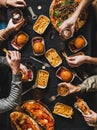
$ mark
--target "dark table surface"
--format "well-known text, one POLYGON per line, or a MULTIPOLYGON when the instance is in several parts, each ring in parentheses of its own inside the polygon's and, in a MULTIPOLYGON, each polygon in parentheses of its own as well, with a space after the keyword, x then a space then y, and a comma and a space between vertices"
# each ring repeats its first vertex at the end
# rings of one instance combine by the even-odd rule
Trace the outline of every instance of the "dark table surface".
MULTIPOLYGON (((96 92, 92 93, 87 93, 89 94, 83 93, 85 94, 79 94, 81 93, 71 95, 64 97, 60 97, 59 95, 55 101, 51 102, 49 100, 50 97, 57 94, 57 84, 61 82, 56 76, 56 71, 58 68, 59 67, 55 68, 51 67, 50 68, 46 68, 50 75, 48 84, 46 89, 43 90, 39 89, 32 90, 30 91, 22 97, 22 99, 23 101, 31 99, 35 99, 37 93, 41 95, 41 99, 40 101, 47 105, 51 111, 52 113, 53 109, 53 108, 56 102, 61 102, 71 106, 74 108, 74 114, 72 119, 67 119, 63 117, 58 116, 53 114, 53 115, 55 119, 55 130, 93 130, 93 127, 89 127, 85 122, 83 118, 81 113, 77 111, 74 107, 74 103, 76 100, 76 95, 83 98, 88 104, 91 109, 96 110, 97 108, 97 96, 96 92)), ((41 69, 42 65, 28 58, 30 55, 35 57, 33 54, 31 42, 31 39, 36 36, 41 36, 34 32, 32 28, 35 21, 31 20, 21 29, 21 30, 27 33, 30 37, 28 42, 20 51, 22 54, 22 63, 25 64, 27 63, 25 62, 31 62, 34 66, 32 69, 34 73, 34 80, 31 82, 27 83, 23 83, 23 91, 27 90, 29 88, 34 84, 36 76, 37 71, 40 69, 41 69)), ((55 48, 59 55, 62 57, 63 61, 62 65, 70 69, 68 65, 66 63, 65 58, 63 58, 60 52, 61 49, 65 49, 63 50, 66 51, 68 55, 72 55, 68 47, 68 44, 71 39, 67 41, 62 41, 62 40, 59 36, 58 32, 52 27, 51 23, 45 32, 42 36, 44 38, 46 49, 47 50, 51 48, 55 48), (50 34, 53 30, 54 35, 54 39, 52 39, 50 38, 50 34)), ((84 49, 80 50, 86 53, 85 54, 91 55, 95 55, 94 51, 95 47, 94 48, 95 40, 95 35, 93 35, 93 33, 95 34, 95 20, 94 13, 91 7, 89 7, 89 15, 85 25, 76 33, 75 34, 73 38, 79 35, 83 35, 87 40, 88 44, 84 49), (92 42, 93 40, 93 44, 92 42)), ((30 1, 26 3, 31 6, 33 6, 32 7, 34 11, 38 16, 42 14, 48 16, 49 18, 49 7, 52 1, 53 0, 44 1, 46 0, 28 0, 30 1), (40 10, 37 9, 38 4, 42 6, 42 9, 40 10)), ((89 65, 82 65, 82 66, 75 69, 74 68, 75 73, 76 71, 80 77, 84 80, 83 74, 84 72, 90 76, 94 74, 94 72, 92 68, 94 68, 93 66, 89 65)), ((0 127, 0 130, 2 127, 2 130, 11 130, 10 125, 9 117, 9 113, 6 113, 1 115, 2 118, 0 120, 2 119, 0 127), (5 123, 5 118, 6 120, 6 126, 5 123)), ((10 45, 10 43, 13 37, 16 33, 15 33, 11 35, 8 40, 8 49, 13 50, 15 49, 10 45)), ((30 17, 29 11, 26 9, 22 9, 25 19, 29 14, 30 17)), ((77 78, 75 77, 74 81, 71 83, 76 84, 78 84, 82 82, 77 78)), ((40 56, 35 58, 47 62, 47 59, 46 61, 45 56, 40 56)), ((8 18, 9 20, 10 16, 12 9, 8 9, 8 18)))

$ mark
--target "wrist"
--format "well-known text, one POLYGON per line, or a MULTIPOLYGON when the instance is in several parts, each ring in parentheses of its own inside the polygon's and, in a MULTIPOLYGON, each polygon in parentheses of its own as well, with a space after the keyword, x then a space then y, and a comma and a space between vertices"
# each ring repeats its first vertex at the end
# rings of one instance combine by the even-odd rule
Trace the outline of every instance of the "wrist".
POLYGON ((81 87, 79 86, 76 87, 76 92, 80 92, 81 91, 81 87))
POLYGON ((20 74, 20 69, 13 69, 12 71, 12 75, 13 74, 15 75, 20 74))
POLYGON ((91 61, 91 57, 90 56, 86 56, 85 58, 85 62, 88 63, 92 62, 91 61))

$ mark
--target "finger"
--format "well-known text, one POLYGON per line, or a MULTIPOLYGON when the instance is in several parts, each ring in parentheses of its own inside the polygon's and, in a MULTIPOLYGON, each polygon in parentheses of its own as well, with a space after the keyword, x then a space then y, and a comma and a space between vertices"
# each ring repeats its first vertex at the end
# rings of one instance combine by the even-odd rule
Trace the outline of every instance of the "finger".
POLYGON ((20 4, 24 4, 22 5, 26 6, 26 2, 23 0, 18 0, 17 3, 20 4))
POLYGON ((15 25, 15 26, 17 32, 19 28, 24 24, 24 20, 19 23, 15 25))
POLYGON ((22 4, 16 4, 15 7, 19 8, 23 8, 25 6, 22 4))
POLYGON ((21 54, 17 51, 16 50, 16 55, 18 60, 22 59, 21 58, 21 54))

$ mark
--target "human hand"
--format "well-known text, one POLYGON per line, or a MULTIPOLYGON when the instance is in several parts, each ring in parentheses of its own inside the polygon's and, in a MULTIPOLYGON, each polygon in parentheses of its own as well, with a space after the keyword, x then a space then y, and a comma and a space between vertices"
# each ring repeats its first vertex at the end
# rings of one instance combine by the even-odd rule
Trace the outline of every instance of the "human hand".
POLYGON ((76 56, 66 57, 66 60, 69 66, 72 67, 77 67, 85 63, 88 57, 89 56, 83 55, 80 55, 76 56))
POLYGON ((21 63, 20 66, 20 70, 25 73, 27 74, 28 72, 28 70, 26 66, 21 63))
POLYGON ((95 111, 90 110, 91 114, 87 115, 83 115, 85 120, 87 123, 88 124, 95 124, 97 119, 97 113, 93 112, 95 111))
POLYGON ((26 6, 26 2, 23 0, 7 0, 6 3, 6 5, 16 7, 25 7, 26 6))
POLYGON ((12 73, 15 74, 19 74, 20 72, 20 66, 21 54, 17 51, 9 51, 9 53, 7 53, 6 58, 8 63, 12 70, 12 73))
POLYGON ((73 36, 75 29, 76 21, 77 19, 73 16, 71 16, 71 17, 64 21, 62 24, 59 28, 59 33, 61 36, 62 31, 66 29, 67 28, 69 28, 71 31, 73 36))
POLYGON ((81 87, 73 85, 74 84, 64 82, 60 84, 63 85, 61 84, 66 85, 69 89, 69 93, 67 95, 75 93, 80 91, 81 89, 81 87))
POLYGON ((7 32, 18 31, 20 28, 24 23, 24 19, 22 20, 18 23, 14 24, 12 20, 12 17, 9 21, 9 22, 6 29, 7 32))

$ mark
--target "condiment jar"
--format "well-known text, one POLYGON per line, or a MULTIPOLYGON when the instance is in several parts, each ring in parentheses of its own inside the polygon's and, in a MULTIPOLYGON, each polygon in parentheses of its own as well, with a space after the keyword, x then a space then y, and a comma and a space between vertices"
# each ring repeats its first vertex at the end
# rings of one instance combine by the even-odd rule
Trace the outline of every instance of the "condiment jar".
POLYGON ((19 9, 14 9, 12 12, 11 16, 14 23, 16 23, 20 22, 23 18, 23 14, 21 10, 19 9))

